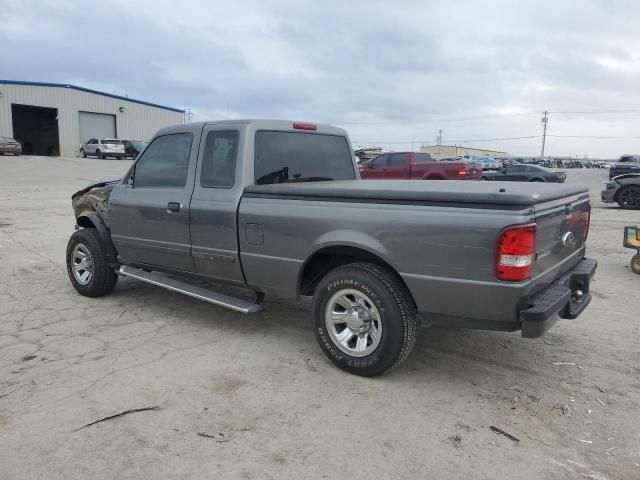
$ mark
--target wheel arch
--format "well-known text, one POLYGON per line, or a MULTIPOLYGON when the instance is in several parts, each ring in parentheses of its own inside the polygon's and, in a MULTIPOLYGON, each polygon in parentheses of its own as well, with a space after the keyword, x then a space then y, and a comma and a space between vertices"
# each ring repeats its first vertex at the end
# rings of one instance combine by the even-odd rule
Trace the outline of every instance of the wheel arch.
POLYGON ((435 173, 427 173, 423 178, 423 180, 445 180, 448 178, 443 173, 437 172, 435 173))
POLYGON ((79 214, 76 219, 77 228, 94 228, 100 239, 104 244, 108 261, 110 266, 118 266, 117 252, 111 238, 110 232, 101 217, 96 212, 90 211, 84 211, 79 214))
MULTIPOLYGON (((351 263, 366 261, 381 267, 395 275, 406 289, 415 304, 412 294, 401 276, 386 255, 384 247, 376 248, 370 245, 345 241, 336 241, 321 245, 309 256, 300 269, 298 277, 298 295, 312 296, 320 280, 329 272, 337 267, 351 263)), ((376 240, 372 240, 379 244, 376 240)))

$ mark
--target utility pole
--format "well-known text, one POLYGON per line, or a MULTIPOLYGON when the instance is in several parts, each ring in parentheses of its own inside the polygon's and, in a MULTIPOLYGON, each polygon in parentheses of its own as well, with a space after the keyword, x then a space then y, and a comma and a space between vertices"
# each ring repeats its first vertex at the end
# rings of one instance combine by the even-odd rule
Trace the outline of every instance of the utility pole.
POLYGON ((416 151, 414 149, 415 138, 416 137, 412 136, 412 140, 411 144, 412 146, 411 145, 411 150, 412 152, 416 151))
POLYGON ((190 108, 186 108, 188 109, 184 112, 184 123, 189 123, 192 121, 193 113, 190 108))
POLYGON ((439 147, 442 143, 442 129, 439 129, 437 138, 437 142, 436 142, 439 147))
POLYGON ((547 128, 549 113, 547 110, 544 110, 544 115, 541 121, 543 124, 543 133, 542 140, 541 155, 541 159, 545 158, 544 157, 545 149, 546 136, 547 128))

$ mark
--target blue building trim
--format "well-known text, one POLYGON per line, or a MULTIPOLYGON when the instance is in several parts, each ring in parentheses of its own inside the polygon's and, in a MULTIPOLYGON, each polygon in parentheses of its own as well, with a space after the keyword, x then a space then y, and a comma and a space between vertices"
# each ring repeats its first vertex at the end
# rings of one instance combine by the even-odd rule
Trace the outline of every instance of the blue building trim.
POLYGON ((19 85, 61 88, 66 88, 98 95, 130 102, 180 113, 185 113, 185 110, 162 105, 117 95, 69 84, 63 84, 44 82, 16 81, 18 80, 4 80, 0 79, 0 84, 19 85))

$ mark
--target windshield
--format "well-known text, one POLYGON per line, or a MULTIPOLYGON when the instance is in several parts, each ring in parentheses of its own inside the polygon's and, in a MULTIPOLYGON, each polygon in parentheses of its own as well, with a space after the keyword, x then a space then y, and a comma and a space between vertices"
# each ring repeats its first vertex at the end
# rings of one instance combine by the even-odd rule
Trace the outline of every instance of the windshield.
POLYGON ((255 184, 288 183, 318 181, 343 180, 350 180, 356 178, 351 152, 346 138, 342 136, 291 132, 261 131, 256 133, 255 148, 255 184))

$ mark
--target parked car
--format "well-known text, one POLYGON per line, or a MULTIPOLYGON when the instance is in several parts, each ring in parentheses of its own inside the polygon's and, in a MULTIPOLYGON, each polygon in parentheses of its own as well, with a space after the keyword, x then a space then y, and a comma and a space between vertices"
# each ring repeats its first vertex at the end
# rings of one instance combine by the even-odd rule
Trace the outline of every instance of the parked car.
POLYGON ((434 324, 505 331, 521 330, 524 337, 539 337, 560 318, 577 318, 590 302, 589 284, 597 266, 595 260, 584 258, 589 224, 589 189, 579 185, 495 184, 469 181, 423 182, 408 180, 360 180, 346 131, 330 126, 271 120, 229 120, 209 123, 187 123, 161 129, 121 179, 93 183, 71 196, 78 229, 71 236, 66 251, 67 270, 71 283, 80 294, 94 298, 111 292, 120 274, 243 313, 260 312, 265 293, 292 299, 312 295, 313 330, 324 353, 340 368, 359 375, 374 376, 403 362, 416 341, 418 312, 434 324), (255 301, 241 300, 202 287, 203 278, 255 291, 255 301))
POLYGON ((482 165, 483 170, 489 170, 501 168, 502 166, 501 162, 494 158, 490 156, 472 155, 465 155, 464 158, 482 165))
POLYGON ((607 183, 601 192, 601 198, 604 203, 618 203, 621 208, 626 209, 640 209, 640 174, 624 174, 615 177, 607 183))
POLYGON ((82 145, 80 151, 80 156, 84 158, 90 155, 95 156, 100 159, 104 159, 108 157, 113 157, 121 160, 125 155, 125 148, 122 140, 109 138, 98 139, 94 138, 82 145))
POLYGON ((609 171, 609 180, 619 175, 630 173, 640 173, 640 156, 636 155, 622 155, 619 160, 611 165, 609 171))
POLYGON ((442 161, 434 161, 429 153, 400 152, 394 152, 381 155, 360 166, 360 174, 362 179, 406 179, 439 180, 455 179, 460 180, 481 180, 481 165, 464 159, 446 159, 442 161))
POLYGON ((123 140, 125 150, 125 154, 133 159, 135 159, 139 154, 146 146, 147 142, 143 141, 131 140, 123 140))
POLYGON ((6 137, 2 136, 0 139, 0 154, 9 154, 18 155, 18 156, 22 154, 22 146, 19 142, 14 139, 10 137, 6 137))
POLYGON ((498 170, 486 171, 483 172, 483 180, 533 182, 541 182, 564 183, 566 179, 566 172, 557 172, 548 168, 535 165, 513 164, 498 170))

